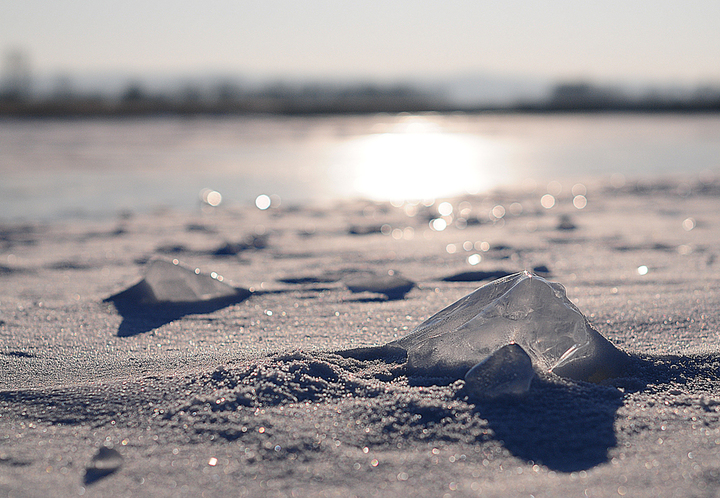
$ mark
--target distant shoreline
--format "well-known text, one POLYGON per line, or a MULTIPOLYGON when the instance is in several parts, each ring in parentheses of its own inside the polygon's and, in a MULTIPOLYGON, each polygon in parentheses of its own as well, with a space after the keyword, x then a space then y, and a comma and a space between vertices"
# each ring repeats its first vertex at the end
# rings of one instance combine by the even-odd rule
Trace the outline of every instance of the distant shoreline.
POLYGON ((238 116, 259 114, 285 116, 336 115, 355 115, 385 113, 423 113, 428 112, 477 114, 482 113, 515 114, 600 113, 626 113, 649 114, 660 113, 683 114, 714 114, 720 112, 720 101, 657 101, 651 100, 639 102, 559 102, 519 103, 511 105, 487 106, 458 106, 430 100, 401 99, 353 99, 325 102, 309 101, 290 99, 255 99, 226 102, 172 102, 159 100, 121 101, 94 100, 88 99, 36 101, 0 101, 0 117, 37 118, 117 117, 158 116, 238 116))

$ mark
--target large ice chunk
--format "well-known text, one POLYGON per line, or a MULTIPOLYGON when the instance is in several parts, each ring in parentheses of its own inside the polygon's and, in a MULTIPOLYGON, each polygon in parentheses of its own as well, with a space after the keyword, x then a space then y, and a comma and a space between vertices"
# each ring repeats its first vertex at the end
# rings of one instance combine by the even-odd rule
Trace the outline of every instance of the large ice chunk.
POLYGON ((559 375, 579 380, 596 381, 620 374, 628 360, 628 356, 617 349, 590 326, 586 318, 566 296, 565 288, 560 284, 548 281, 530 272, 524 271, 488 283, 434 315, 420 325, 409 335, 389 344, 407 351, 407 369, 410 374, 434 377, 462 377, 473 367, 504 346, 515 342, 527 353, 538 368, 554 372, 559 375))

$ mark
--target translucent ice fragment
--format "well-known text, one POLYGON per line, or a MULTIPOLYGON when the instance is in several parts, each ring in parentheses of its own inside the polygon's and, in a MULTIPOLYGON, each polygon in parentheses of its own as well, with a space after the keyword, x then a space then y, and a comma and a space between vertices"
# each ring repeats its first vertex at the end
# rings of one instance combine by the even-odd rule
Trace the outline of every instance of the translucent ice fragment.
POLYGON ((441 280, 448 282, 475 282, 491 280, 501 278, 510 275, 510 273, 500 270, 496 271, 468 271, 457 273, 445 277, 441 280))
POLYGON ((488 357, 469 370, 465 376, 465 389, 471 396, 481 398, 493 398, 503 396, 518 396, 528 392, 532 380, 535 376, 531 357, 518 345, 513 343, 504 346, 497 350, 488 357))
POLYGON ((166 303, 171 304, 194 303, 222 299, 236 298, 247 295, 249 291, 230 286, 223 282, 221 277, 215 274, 208 275, 202 274, 198 271, 183 266, 176 262, 171 262, 160 259, 154 259, 147 263, 144 278, 141 282, 115 296, 107 299, 112 300, 121 300, 128 299, 138 304, 149 305, 166 303))
POLYGON ((410 374, 437 377, 462 377, 475 365, 481 362, 501 347, 513 343, 521 346, 539 368, 552 371, 559 375, 579 380, 596 381, 619 374, 627 363, 628 356, 617 349, 592 328, 582 313, 566 296, 565 288, 560 284, 548 281, 530 272, 524 271, 488 283, 437 313, 420 325, 409 335, 389 344, 405 349, 407 353, 407 367, 410 374))
POLYGON ((149 262, 145 274, 145 281, 149 286, 157 302, 193 302, 234 296, 238 293, 236 289, 224 283, 215 276, 202 274, 174 263, 159 259, 149 262))
POLYGON ((369 292, 382 294, 386 295, 389 299, 401 299, 415 286, 414 282, 401 276, 396 272, 391 271, 386 275, 365 275, 354 278, 346 282, 348 288, 352 293, 369 292))
POLYGON ((123 461, 123 457, 117 450, 102 446, 93 457, 90 463, 86 468, 84 480, 85 484, 90 484, 117 471, 122 465, 123 461))

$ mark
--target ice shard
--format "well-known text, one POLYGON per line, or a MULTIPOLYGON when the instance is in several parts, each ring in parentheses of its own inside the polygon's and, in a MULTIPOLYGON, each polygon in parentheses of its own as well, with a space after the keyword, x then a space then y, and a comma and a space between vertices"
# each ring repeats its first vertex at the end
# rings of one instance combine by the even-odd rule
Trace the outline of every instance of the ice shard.
POLYGON ((388 299, 392 300, 401 299, 415 286, 414 282, 391 270, 385 275, 373 275, 375 274, 357 276, 347 281, 346 285, 351 292, 356 293, 368 292, 382 294, 386 295, 388 299))
POLYGON ((527 393, 535 373, 530 356, 517 344, 511 343, 500 348, 469 370, 465 376, 465 389, 472 397, 487 398, 495 398, 505 396, 519 396, 527 393))
POLYGON ((224 282, 222 277, 216 273, 204 274, 198 270, 181 265, 177 260, 169 261, 161 259, 153 259, 146 264, 144 278, 134 285, 103 300, 112 303, 123 319, 117 331, 117 336, 126 337, 149 331, 189 314, 210 313, 242 301, 250 296, 251 292, 247 289, 231 286, 224 282))
POLYGON ((215 274, 206 275, 172 262, 157 259, 150 262, 145 273, 145 280, 152 291, 155 300, 159 302, 188 302, 205 301, 213 299, 234 297, 238 290, 226 284, 215 274))
POLYGON ((222 277, 214 273, 207 275, 181 265, 176 260, 172 262, 161 259, 154 259, 146 264, 144 279, 136 285, 109 299, 115 301, 120 299, 131 300, 140 305, 169 304, 180 304, 195 303, 243 297, 250 293, 247 290, 233 287, 223 282, 222 277))
POLYGON ((592 328, 580 310, 567 298, 565 288, 560 284, 548 281, 527 270, 488 283, 427 319, 410 334, 387 345, 404 349, 407 353, 407 370, 410 375, 462 378, 473 367, 504 346, 513 343, 521 347, 530 357, 536 368, 553 372, 561 376, 579 380, 596 382, 620 374, 628 362, 628 356, 619 350, 592 328))
POLYGON ((117 471, 123 465, 123 457, 117 450, 102 446, 93 457, 90 463, 86 468, 84 480, 85 484, 90 484, 117 471))

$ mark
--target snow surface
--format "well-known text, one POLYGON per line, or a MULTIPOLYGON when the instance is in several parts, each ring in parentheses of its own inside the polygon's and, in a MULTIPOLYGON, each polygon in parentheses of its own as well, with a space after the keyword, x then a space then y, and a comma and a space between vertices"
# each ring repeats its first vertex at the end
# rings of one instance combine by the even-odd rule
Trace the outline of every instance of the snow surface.
POLYGON ((540 205, 541 192, 506 192, 451 201, 487 221, 491 207, 519 202, 524 211, 493 222, 436 232, 427 228, 432 208, 413 206, 418 211, 355 201, 322 209, 294 206, 261 212, 254 207, 193 214, 164 211, 103 222, 48 224, 19 223, 0 226, 0 496, 433 496, 715 496, 720 488, 720 353, 720 291, 718 243, 720 185, 684 181, 632 184, 622 189, 588 185, 587 206, 579 211, 562 194, 550 211, 540 205), (513 272, 542 265, 551 270, 548 278, 566 284, 570 300, 608 341, 630 355, 625 372, 593 384, 538 369, 526 395, 509 399, 476 398, 462 377, 438 379, 409 375, 404 350, 391 347, 434 314, 474 291, 476 284, 442 279, 472 269, 513 272), (139 281, 147 263, 157 256, 176 259, 254 291, 243 299, 138 307, 104 300, 139 281), (339 277, 364 272, 384 275, 393 268, 418 283, 402 300, 371 299, 350 292, 339 277), (213 253, 227 242, 261 230, 268 236, 268 245, 221 257, 213 253), (398 239, 375 232, 351 236, 348 227, 379 224, 414 229, 414 238, 398 239), (576 230, 557 230, 559 218, 570 214, 576 230), (467 261, 477 250, 483 253, 478 266, 467 261))

